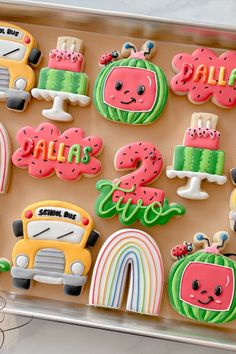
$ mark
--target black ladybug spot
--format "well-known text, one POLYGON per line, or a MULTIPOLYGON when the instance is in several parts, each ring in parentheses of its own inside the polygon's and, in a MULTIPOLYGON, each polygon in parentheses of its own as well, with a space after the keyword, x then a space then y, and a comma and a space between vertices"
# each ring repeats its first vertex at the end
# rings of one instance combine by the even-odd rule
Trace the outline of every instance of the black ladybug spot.
POLYGON ((117 91, 121 90, 121 89, 123 85, 122 81, 117 81, 115 84, 115 88, 117 91))
POLYGON ((222 292, 222 288, 221 285, 219 285, 215 287, 214 292, 216 296, 220 296, 222 292))
POLYGON ((194 280, 192 283, 192 288, 193 290, 197 290, 199 288, 200 284, 198 280, 194 280))
POLYGON ((143 85, 139 85, 137 88, 137 93, 138 95, 142 95, 143 94, 145 90, 145 86, 143 85))

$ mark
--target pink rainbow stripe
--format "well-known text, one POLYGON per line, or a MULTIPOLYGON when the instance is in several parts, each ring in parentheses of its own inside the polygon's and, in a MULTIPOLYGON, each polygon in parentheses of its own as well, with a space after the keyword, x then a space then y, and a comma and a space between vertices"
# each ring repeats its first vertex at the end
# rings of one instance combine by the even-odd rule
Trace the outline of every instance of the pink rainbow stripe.
POLYGON ((140 230, 132 229, 124 229, 116 232, 109 237, 105 242, 99 253, 94 268, 91 284, 89 298, 89 304, 95 306, 107 307, 115 309, 119 309, 121 305, 129 268, 130 266, 130 274, 128 294, 126 309, 134 312, 151 315, 158 315, 162 296, 164 276, 163 275, 163 266, 160 252, 155 242, 150 235, 140 230))
POLYGON ((4 193, 7 191, 10 163, 10 144, 8 135, 6 130, 2 123, 0 123, 0 154, 1 158, 0 165, 0 193, 4 193))

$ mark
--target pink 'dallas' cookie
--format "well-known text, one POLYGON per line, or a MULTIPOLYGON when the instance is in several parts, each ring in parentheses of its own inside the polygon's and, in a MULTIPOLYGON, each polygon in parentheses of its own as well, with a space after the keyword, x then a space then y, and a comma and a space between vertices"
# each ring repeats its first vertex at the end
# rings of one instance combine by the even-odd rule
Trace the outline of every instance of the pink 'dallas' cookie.
POLYGON ((43 178, 51 176, 54 171, 60 179, 68 181, 76 181, 81 175, 94 176, 100 173, 102 168, 101 163, 96 157, 101 151, 103 146, 102 140, 96 136, 91 136, 85 137, 83 129, 79 128, 71 128, 67 130, 62 134, 55 125, 47 123, 43 123, 35 129, 29 126, 20 129, 17 134, 16 138, 20 146, 14 153, 12 157, 12 161, 15 166, 22 168, 27 168, 30 175, 37 178, 43 178))
POLYGON ((174 56, 172 63, 173 70, 177 73, 171 80, 170 85, 174 93, 181 95, 187 94, 189 99, 192 103, 201 104, 211 98, 214 103, 225 108, 232 108, 236 103, 236 87, 235 83, 236 77, 236 51, 229 51, 222 54, 218 57, 215 52, 207 48, 199 48, 191 54, 185 53, 180 53, 174 56))

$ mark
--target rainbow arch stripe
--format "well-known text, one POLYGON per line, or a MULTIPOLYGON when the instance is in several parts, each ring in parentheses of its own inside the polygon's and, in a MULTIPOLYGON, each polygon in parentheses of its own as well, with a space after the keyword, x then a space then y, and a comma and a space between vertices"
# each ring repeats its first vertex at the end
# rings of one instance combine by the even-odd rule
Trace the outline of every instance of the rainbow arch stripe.
POLYGON ((158 315, 162 296, 164 279, 162 258, 158 247, 152 237, 143 231, 135 229, 123 229, 112 234, 104 243, 99 253, 94 267, 89 296, 89 304, 95 306, 115 309, 119 309, 121 305, 127 280, 128 274, 130 274, 128 289, 128 294, 126 306, 126 310, 142 314, 151 315, 158 315))
POLYGON ((10 140, 7 131, 2 123, 0 123, 0 193, 6 193, 8 188, 10 171, 11 169, 11 153, 10 140))

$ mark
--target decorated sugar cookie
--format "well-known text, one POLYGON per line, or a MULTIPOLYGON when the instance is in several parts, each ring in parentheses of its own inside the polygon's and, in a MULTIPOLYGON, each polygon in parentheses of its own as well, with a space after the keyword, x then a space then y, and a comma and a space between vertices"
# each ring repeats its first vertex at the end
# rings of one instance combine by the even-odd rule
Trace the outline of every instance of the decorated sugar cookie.
MULTIPOLYGON (((231 194, 230 199, 230 211, 229 215, 230 223, 230 227, 232 231, 236 232, 236 188, 234 188, 234 189, 231 194)), ((230 170, 231 180, 235 187, 236 184, 236 168, 234 168, 230 170)))
POLYGON ((169 178, 177 177, 181 179, 185 177, 189 179, 187 185, 178 189, 177 194, 184 198, 200 200, 208 198, 208 192, 201 190, 201 181, 206 180, 209 182, 223 185, 227 180, 226 176, 223 176, 225 156, 224 152, 218 149, 219 145, 220 133, 214 129, 216 128, 218 118, 216 115, 207 113, 193 113, 190 128, 186 130, 183 145, 179 145, 175 147, 173 162, 173 166, 168 167, 166 173, 169 178))
POLYGON ((97 215, 103 218, 110 218, 118 214, 120 222, 125 225, 131 225, 139 220, 145 226, 152 226, 158 224, 164 224, 168 222, 171 217, 185 214, 184 207, 175 203, 169 204, 166 198, 163 190, 146 186, 154 181, 161 173, 163 165, 163 159, 161 153, 156 146, 148 142, 139 141, 122 146, 116 154, 114 162, 116 170, 133 170, 135 171, 114 180, 101 180, 97 182, 96 187, 100 194, 97 199, 95 208, 97 215))
POLYGON ((161 68, 155 65, 148 60, 153 54, 155 50, 155 44, 151 41, 147 41, 143 46, 141 51, 137 51, 136 47, 131 43, 128 42, 123 45, 122 52, 122 56, 116 51, 102 55, 99 60, 99 64, 103 67, 96 79, 94 91, 94 103, 99 113, 107 119, 112 121, 136 125, 136 124, 145 125, 154 122, 160 115, 165 105, 168 94, 168 87, 165 75, 161 68))
POLYGON ((116 310, 120 308, 124 295, 126 285, 128 285, 128 292, 126 306, 126 310, 142 314, 157 316, 159 313, 163 289, 164 275, 161 255, 158 246, 152 237, 143 231, 136 229, 124 229, 116 232, 107 238, 98 255, 93 272, 89 296, 89 304, 94 306, 111 308, 116 310), (129 282, 126 280, 129 275, 129 282))
POLYGON ((6 129, 2 123, 0 123, 0 193, 6 193, 8 189, 9 181, 11 173, 11 151, 10 140, 6 129))
POLYGON ((94 226, 92 218, 86 211, 79 207, 70 203, 49 200, 36 203, 29 206, 23 211, 21 220, 18 220, 13 223, 14 236, 23 238, 15 244, 12 252, 13 266, 11 270, 14 286, 23 289, 29 289, 31 280, 51 284, 62 284, 64 287, 64 292, 69 295, 80 295, 82 288, 86 282, 88 273, 91 266, 91 255, 87 247, 93 247, 99 237, 99 233, 94 230, 94 226))
POLYGON ((38 87, 33 89, 32 92, 33 97, 48 101, 53 100, 53 105, 51 109, 44 109, 42 112, 43 116, 48 119, 65 122, 73 121, 73 117, 66 110, 67 103, 70 103, 74 105, 86 106, 90 103, 90 99, 87 95, 88 87, 88 76, 83 72, 84 58, 82 54, 83 46, 82 40, 72 37, 58 37, 57 48, 50 50, 48 66, 40 70, 38 87))
POLYGON ((31 97, 30 91, 35 86, 35 75, 33 68, 39 64, 41 56, 41 52, 37 48, 36 42, 33 36, 27 31, 15 25, 4 22, 0 22, 0 100, 6 101, 7 108, 21 112, 25 109, 31 97))
POLYGON ((20 168, 27 168, 29 173, 32 177, 41 178, 49 177, 55 172, 60 179, 67 181, 75 181, 82 175, 89 177, 95 176, 101 172, 102 167, 100 161, 95 157, 101 152, 103 145, 102 140, 96 136, 91 136, 85 137, 83 129, 79 128, 70 128, 61 134, 59 130, 55 125, 47 123, 42 123, 35 129, 29 126, 23 128, 19 130, 16 137, 19 144, 20 148, 16 150, 12 156, 12 161, 14 165, 20 168))
POLYGON ((197 233, 194 238, 195 245, 203 244, 205 248, 184 256, 178 259, 171 269, 168 279, 168 287, 169 299, 172 306, 180 315, 196 320, 209 323, 222 323, 231 321, 236 318, 236 296, 235 287, 236 263, 224 255, 220 254, 229 238, 228 234, 221 230, 214 235, 212 244, 207 236, 201 233, 197 233))
POLYGON ((197 48, 192 54, 184 53, 178 53, 173 59, 172 64, 173 70, 177 73, 171 80, 170 85, 173 92, 179 95, 188 95, 190 102, 198 104, 203 103, 211 98, 214 103, 224 108, 232 108, 236 103, 236 86, 235 82, 236 78, 236 51, 229 51, 217 56, 214 51, 208 48, 197 48))

